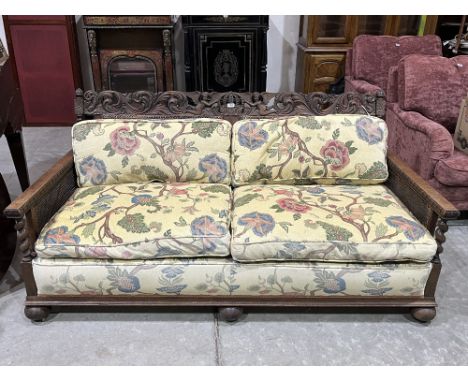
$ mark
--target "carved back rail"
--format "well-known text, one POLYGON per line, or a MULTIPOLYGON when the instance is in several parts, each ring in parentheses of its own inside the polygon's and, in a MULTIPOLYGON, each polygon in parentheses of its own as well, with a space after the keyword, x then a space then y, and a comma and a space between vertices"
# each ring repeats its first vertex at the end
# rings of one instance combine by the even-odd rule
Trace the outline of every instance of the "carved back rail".
POLYGON ((354 114, 367 114, 383 118, 385 111, 385 101, 383 93, 369 94, 347 93, 337 95, 321 93, 238 93, 230 92, 226 93, 186 92, 172 91, 156 93, 145 91, 139 91, 132 93, 121 93, 109 90, 100 92, 90 91, 82 92, 79 88, 76 93, 75 109, 78 119, 114 118, 118 119, 129 118, 159 119, 164 118, 192 118, 196 117, 219 118, 228 120, 232 123, 243 118, 259 117, 268 118, 297 115, 354 114))

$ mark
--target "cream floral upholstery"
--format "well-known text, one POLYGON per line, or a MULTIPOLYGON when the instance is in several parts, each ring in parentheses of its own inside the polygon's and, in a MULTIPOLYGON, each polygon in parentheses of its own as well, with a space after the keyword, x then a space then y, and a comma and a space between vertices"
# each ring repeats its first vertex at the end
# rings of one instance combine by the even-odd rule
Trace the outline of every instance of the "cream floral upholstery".
POLYGON ((234 205, 232 221, 232 235, 231 254, 235 260, 245 262, 294 260, 356 262, 411 261, 430 261, 436 250, 436 243, 427 230, 413 218, 397 198, 384 186, 321 185, 301 186, 275 185, 250 185, 237 188, 234 192, 234 205))
POLYGON ((329 115, 325 116, 301 116, 270 120, 242 120, 233 125, 233 140, 232 144, 233 156, 233 181, 235 185, 241 185, 254 183, 309 184, 316 183, 329 184, 338 183, 375 184, 384 182, 389 175, 386 162, 387 130, 385 122, 379 118, 359 115, 329 115))
POLYGON ((79 122, 73 126, 72 133, 74 158, 80 186, 86 186, 144 181, 175 182, 218 183, 230 184, 230 147, 231 125, 226 120, 200 119, 148 121, 142 120, 96 120, 79 122))
POLYGON ((37 241, 35 249, 39 257, 50 257, 137 259, 172 257, 229 256, 231 191, 228 186, 220 184, 157 184, 148 182, 113 185, 104 185, 80 188, 76 191, 63 207, 43 229, 37 241))
POLYGON ((180 260, 173 259, 153 260, 138 260, 49 259, 36 258, 33 263, 33 269, 39 294, 54 295, 138 295, 240 296, 302 296, 306 297, 319 296, 422 296, 432 265, 431 263, 371 264, 310 263, 272 263, 250 264, 233 262, 232 260, 220 258, 180 260))
POLYGON ((389 177, 386 160, 387 130, 384 120, 362 115, 329 115, 322 117, 297 117, 268 120, 246 120, 237 122, 232 128, 228 121, 208 119, 144 121, 140 120, 99 120, 80 122, 73 127, 73 148, 79 188, 43 229, 35 245, 37 256, 33 262, 33 272, 39 295, 238 296, 423 296, 437 245, 427 230, 416 221, 396 197, 382 184, 389 177))

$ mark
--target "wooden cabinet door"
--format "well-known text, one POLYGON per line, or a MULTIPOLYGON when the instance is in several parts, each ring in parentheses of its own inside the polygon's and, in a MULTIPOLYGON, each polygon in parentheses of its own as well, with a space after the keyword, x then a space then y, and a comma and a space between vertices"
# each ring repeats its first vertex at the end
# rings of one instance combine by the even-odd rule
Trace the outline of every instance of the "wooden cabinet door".
POLYGON ((17 76, 24 105, 25 119, 26 125, 71 125, 75 122, 74 107, 74 100, 75 88, 81 87, 81 77, 78 64, 74 31, 74 16, 4 16, 10 51, 15 64, 17 76))
POLYGON ((344 68, 345 54, 321 54, 307 55, 305 58, 305 64, 304 93, 319 91, 317 92, 327 92, 331 84, 333 83, 344 74, 344 68))
POLYGON ((309 38, 309 45, 316 44, 349 44, 352 40, 351 32, 352 30, 352 24, 353 16, 338 15, 333 16, 310 16, 309 24, 312 20, 312 28, 310 28, 311 35, 309 38))

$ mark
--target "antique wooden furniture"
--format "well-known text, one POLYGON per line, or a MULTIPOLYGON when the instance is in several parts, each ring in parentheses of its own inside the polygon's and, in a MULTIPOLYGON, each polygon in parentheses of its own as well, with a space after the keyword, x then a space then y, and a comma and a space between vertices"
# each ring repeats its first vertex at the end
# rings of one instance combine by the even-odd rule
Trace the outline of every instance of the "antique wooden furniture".
MULTIPOLYGON (((42 228, 70 197, 78 187, 73 156, 70 152, 6 209, 6 215, 16 220, 23 260, 22 270, 27 292, 25 313, 31 320, 44 320, 51 310, 69 306, 128 307, 191 306, 210 306, 218 308, 222 319, 236 320, 242 312, 242 307, 367 307, 408 308, 416 319, 427 322, 435 317, 435 291, 441 267, 439 258, 447 229, 446 219, 457 218, 458 211, 396 156, 387 156, 389 177, 385 184, 433 235, 438 244, 431 262, 427 280, 416 295, 384 296, 382 291, 369 290, 370 295, 360 296, 333 294, 344 289, 344 282, 333 278, 328 285, 327 278, 317 281, 331 293, 321 296, 292 294, 243 296, 229 295, 179 295, 182 285, 174 285, 183 271, 180 266, 142 264, 131 270, 108 268, 113 285, 106 293, 102 284, 94 290, 80 292, 79 284, 85 288, 84 277, 72 272, 72 267, 56 280, 57 284, 48 286, 45 290, 57 290, 58 294, 38 293, 33 267, 40 258, 36 258, 35 242, 42 228), (161 276, 168 285, 157 289, 162 292, 138 294, 140 286, 135 273, 146 267, 150 269, 162 266, 161 276), (131 296, 111 293, 118 288, 123 292, 138 291, 131 296), (61 294, 61 285, 70 285, 71 294, 61 294)), ((197 117, 222 118, 232 123, 246 117, 269 118, 300 115, 324 115, 332 113, 383 115, 385 104, 382 94, 370 95, 345 94, 341 95, 282 93, 189 93, 177 92, 155 93, 142 91, 126 95, 112 91, 82 93, 77 91, 76 110, 79 119, 107 118, 139 119, 184 118, 197 117)), ((232 277, 238 272, 228 265, 228 274, 211 275, 207 282, 231 285, 224 277, 232 277)), ((82 141, 91 130, 98 136, 103 136, 98 123, 90 123, 75 138, 82 141)), ((62 227, 47 240, 54 242, 64 235, 70 240, 76 240, 62 227)), ((384 284, 388 274, 374 271, 370 278, 384 284)), ((225 184, 210 186, 206 191, 224 194, 225 184)), ((147 194, 135 202, 158 207, 147 194)), ((259 133, 242 144, 258 143, 267 134, 259 133)), ((196 130, 204 137, 211 136, 210 124, 203 127, 209 130, 196 130)), ((87 187, 81 198, 103 188, 87 187)), ((274 275, 266 280, 267 285, 279 282, 274 275)), ((127 141, 126 150, 137 148, 135 142, 127 141)), ((318 186, 309 191, 317 195, 323 192, 318 186)), ((108 197, 102 193, 99 203, 108 203, 108 197)), ((186 191, 172 189, 173 194, 184 195, 186 191)), ((203 283, 196 287, 201 291, 208 291, 203 283)), ((155 137, 163 142, 165 131, 155 137)), ((216 164, 210 157, 211 169, 216 164)), ((229 291, 235 290, 237 286, 229 286, 229 291)), ((146 134, 139 132, 139 137, 144 138, 146 134)), ((204 274, 199 274, 199 278, 204 281, 204 274)), ((389 202, 379 201, 384 206, 389 202)), ((289 283, 289 278, 280 282, 289 283)), ((90 156, 85 162, 94 160, 90 156)), ((112 150, 110 143, 106 150, 112 150)), ((159 144, 153 143, 160 151, 159 144)), ((90 179, 99 174, 98 170, 90 179)), ((127 130, 124 125, 120 129, 127 130)), ((213 229, 217 228, 207 223, 213 229)))
POLYGON ((130 92, 140 90, 146 90, 155 92, 173 90, 174 86, 173 51, 173 24, 170 16, 83 16, 84 27, 87 32, 94 86, 97 91, 104 90, 114 90, 124 92, 130 92))
POLYGON ((229 91, 242 92, 260 92, 266 90, 267 60, 267 42, 268 16, 182 16, 185 42, 185 90, 192 91, 225 92, 229 91))
MULTIPOLYGON (((25 190, 29 185, 29 179, 22 140, 21 129, 24 118, 23 111, 19 89, 14 77, 11 63, 0 39, 0 137, 5 134, 22 189, 25 190)), ((9 194, 2 176, 0 173, 0 279, 8 268, 15 251, 16 239, 16 232, 11 221, 5 218, 3 214, 4 208, 11 202, 9 194)))
POLYGON ((75 89, 81 86, 81 73, 79 63, 75 32, 75 21, 74 16, 3 16, 12 64, 19 83, 24 106, 25 124, 29 126, 56 126, 70 125, 74 122, 73 102, 75 89))
MULTIPOLYGON (((374 15, 360 16, 350 16, 340 15, 338 16, 301 16, 299 35, 295 90, 299 92, 328 91, 330 85, 344 75, 346 52, 351 46, 355 37, 362 34, 381 35, 417 35, 423 16, 378 16, 374 15)), ((424 34, 434 33, 435 24, 431 21, 435 16, 426 16, 424 34)))

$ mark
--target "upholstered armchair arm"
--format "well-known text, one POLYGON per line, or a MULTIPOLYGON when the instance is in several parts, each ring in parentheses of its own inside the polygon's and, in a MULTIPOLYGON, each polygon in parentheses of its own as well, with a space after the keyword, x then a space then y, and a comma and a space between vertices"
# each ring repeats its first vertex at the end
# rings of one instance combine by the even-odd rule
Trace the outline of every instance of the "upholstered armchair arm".
POLYGON ((42 228, 67 200, 70 196, 76 187, 76 180, 74 172, 74 165, 72 152, 70 151, 23 193, 16 198, 4 211, 5 216, 17 220, 17 229, 19 236, 21 250, 26 254, 33 250, 33 244, 42 228))
POLYGON ((349 77, 345 80, 347 80, 347 84, 346 91, 352 91, 360 93, 366 93, 373 94, 382 91, 382 89, 378 86, 372 84, 364 80, 356 80, 349 77))
POLYGON ((394 154, 388 154, 389 177, 387 181, 387 185, 417 218, 422 223, 433 233, 438 219, 446 220, 451 219, 456 219, 459 215, 459 211, 451 203, 399 158, 394 154))
POLYGON ((399 110, 398 115, 407 128, 418 131, 426 135, 430 141, 430 151, 427 156, 434 160, 440 160, 448 157, 452 155, 454 150, 453 138, 446 128, 438 123, 427 118, 418 112, 412 111, 407 111, 399 110))

